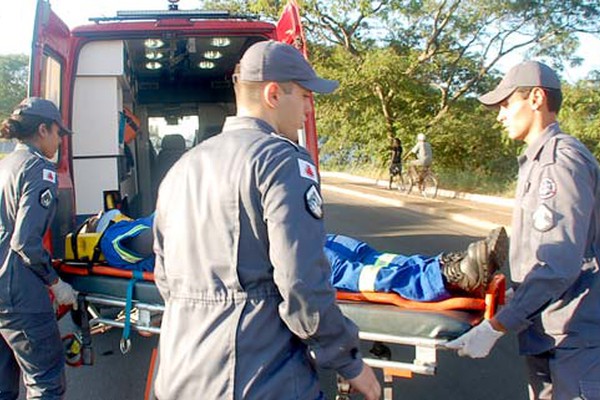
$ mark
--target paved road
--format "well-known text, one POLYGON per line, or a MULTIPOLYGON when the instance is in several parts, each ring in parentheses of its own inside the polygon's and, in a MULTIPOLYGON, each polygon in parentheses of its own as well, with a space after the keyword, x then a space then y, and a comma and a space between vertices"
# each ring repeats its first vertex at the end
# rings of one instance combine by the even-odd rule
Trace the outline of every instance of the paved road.
MULTIPOLYGON (((429 202, 426 206, 431 210, 415 207, 426 214, 371 199, 359 198, 335 191, 325 184, 324 196, 327 203, 326 210, 327 231, 348 234, 367 241, 376 247, 383 250, 433 254, 444 251, 465 249, 469 242, 485 236, 486 231, 480 227, 469 225, 446 219, 443 214, 434 212, 436 207, 443 207, 441 202, 429 202)), ((439 359, 439 368, 435 377, 418 376, 411 380, 398 379, 395 383, 394 399, 432 399, 517 400, 526 398, 523 363, 516 355, 516 345, 513 337, 502 338, 490 357, 484 360, 462 359, 449 352, 441 352, 439 359)), ((142 399, 150 354, 157 338, 141 338, 134 333, 133 350, 125 356, 119 353, 118 346, 120 331, 116 330, 100 336, 95 336, 96 366, 68 370, 69 391, 66 400, 142 399)), ((323 382, 329 398, 333 398, 331 394, 333 378, 331 374, 323 374, 323 382)), ((390 194, 380 189, 374 189, 409 206, 410 199, 397 199, 395 193, 390 194)), ((394 354, 402 355, 408 350, 394 347, 394 354)))

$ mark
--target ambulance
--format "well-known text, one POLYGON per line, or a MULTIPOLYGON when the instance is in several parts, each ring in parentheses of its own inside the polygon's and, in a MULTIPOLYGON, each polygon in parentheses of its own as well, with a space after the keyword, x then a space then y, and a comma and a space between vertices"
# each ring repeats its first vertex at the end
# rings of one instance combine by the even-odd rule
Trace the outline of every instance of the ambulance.
MULTIPOLYGON (((165 1, 165 10, 119 11, 112 17, 89 18, 91 23, 71 29, 52 11, 50 0, 38 0, 30 66, 29 95, 50 99, 59 107, 64 121, 75 134, 64 138, 58 158, 59 210, 51 231, 54 257, 62 257, 64 250, 64 238, 79 222, 105 208, 119 206, 132 218, 150 214, 154 210, 156 189, 166 170, 186 150, 219 132, 226 117, 236 113, 232 80, 232 74, 244 51, 255 42, 266 40, 277 40, 292 44, 305 53, 305 42, 301 30, 298 8, 293 1, 287 5, 278 23, 267 22, 254 15, 239 15, 224 11, 180 10, 176 0, 165 1), (167 126, 176 126, 184 120, 193 122, 184 126, 187 131, 162 137, 162 143, 153 142, 151 121, 158 121, 167 126)), ((317 161, 315 120, 311 115, 300 135, 300 141, 317 161)))

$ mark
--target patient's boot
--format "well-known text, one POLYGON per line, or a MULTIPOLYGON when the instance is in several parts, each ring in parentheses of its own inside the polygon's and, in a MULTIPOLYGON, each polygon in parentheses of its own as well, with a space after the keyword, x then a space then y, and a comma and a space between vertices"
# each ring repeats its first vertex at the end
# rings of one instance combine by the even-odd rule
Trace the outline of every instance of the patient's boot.
POLYGON ((508 257, 508 253, 509 243, 506 231, 503 226, 490 231, 486 239, 489 255, 489 263, 493 269, 492 274, 503 267, 508 257))
POLYGON ((462 253, 447 253, 442 256, 442 273, 448 285, 448 290, 457 290, 478 295, 483 295, 486 288, 494 273, 500 269, 506 261, 508 254, 508 238, 504 228, 500 227, 491 231, 485 240, 481 240, 470 244, 467 251, 462 253))
POLYGON ((488 251, 486 241, 482 240, 470 244, 466 253, 450 253, 442 255, 442 263, 441 268, 442 274, 447 283, 446 288, 451 291, 460 291, 479 296, 483 295, 486 286, 490 275, 490 266, 488 262, 488 251))

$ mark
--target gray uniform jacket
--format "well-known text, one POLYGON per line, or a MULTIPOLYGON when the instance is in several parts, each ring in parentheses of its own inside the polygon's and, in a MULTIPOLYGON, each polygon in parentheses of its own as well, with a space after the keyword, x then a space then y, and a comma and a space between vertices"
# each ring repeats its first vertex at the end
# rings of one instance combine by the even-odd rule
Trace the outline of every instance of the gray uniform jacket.
POLYGON ((335 370, 348 379, 357 376, 362 368, 356 326, 342 315, 335 303, 335 293, 329 282, 330 267, 323 253, 325 237, 322 215, 319 179, 309 153, 293 143, 273 134, 273 128, 263 121, 246 117, 228 117, 222 133, 203 142, 183 156, 169 172, 160 187, 155 220, 156 283, 166 302, 160 337, 160 362, 155 389, 158 399, 314 399, 321 396, 314 365, 335 370))
POLYGON ((600 173, 597 161, 584 145, 573 137, 562 133, 557 123, 549 126, 537 142, 530 145, 519 159, 519 175, 516 198, 516 204, 513 216, 510 252, 510 264, 512 279, 519 286, 512 301, 497 314, 497 318, 507 329, 519 332, 520 352, 527 355, 539 354, 555 347, 574 348, 600 346, 600 275, 598 265, 600 253, 600 173))
POLYGON ((51 264, 51 256, 43 246, 43 237, 49 226, 55 213, 57 194, 57 178, 54 165, 36 149, 20 143, 13 152, 0 161, 0 312, 30 313, 53 312, 49 297, 47 286, 58 277, 51 264))

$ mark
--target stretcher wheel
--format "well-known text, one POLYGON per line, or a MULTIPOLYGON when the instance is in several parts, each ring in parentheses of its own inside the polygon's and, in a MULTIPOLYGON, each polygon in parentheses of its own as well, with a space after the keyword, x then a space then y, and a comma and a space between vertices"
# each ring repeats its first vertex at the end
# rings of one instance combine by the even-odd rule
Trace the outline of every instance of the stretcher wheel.
POLYGON ((83 345, 80 335, 73 333, 65 335, 62 339, 63 347, 65 356, 66 364, 73 367, 78 367, 83 365, 82 351, 83 345))

